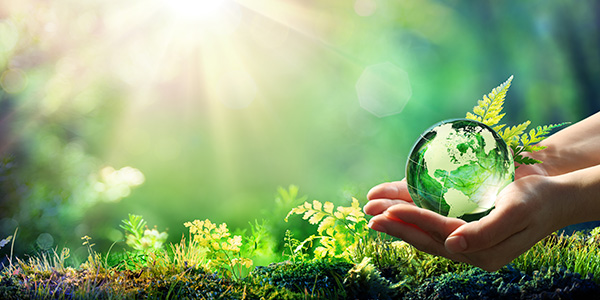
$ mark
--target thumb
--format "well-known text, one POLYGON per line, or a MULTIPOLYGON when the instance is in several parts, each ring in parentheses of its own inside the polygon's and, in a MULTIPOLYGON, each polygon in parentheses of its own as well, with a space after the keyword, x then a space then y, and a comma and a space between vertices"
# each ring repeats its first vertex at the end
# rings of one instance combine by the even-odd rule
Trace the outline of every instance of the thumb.
POLYGON ((447 251, 451 253, 470 253, 493 247, 511 236, 523 230, 527 227, 527 218, 523 214, 523 210, 514 209, 512 208, 502 207, 493 210, 490 214, 477 221, 464 224, 452 232, 446 239, 444 244, 447 251))

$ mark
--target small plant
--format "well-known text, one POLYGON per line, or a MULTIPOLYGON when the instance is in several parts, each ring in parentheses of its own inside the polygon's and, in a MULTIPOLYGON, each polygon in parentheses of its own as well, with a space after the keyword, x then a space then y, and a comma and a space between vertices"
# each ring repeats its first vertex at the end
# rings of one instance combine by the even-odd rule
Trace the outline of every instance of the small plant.
POLYGON ((349 270, 343 283, 348 299, 395 299, 399 284, 394 284, 387 279, 381 276, 381 272, 372 265, 370 257, 365 257, 362 261, 349 270))
POLYGON ((304 252, 305 244, 300 242, 299 240, 294 238, 292 233, 290 230, 286 230, 284 237, 284 243, 285 247, 283 253, 284 256, 288 257, 289 260, 293 262, 306 260, 309 256, 304 252), (290 252, 288 253, 285 252, 290 252))
POLYGON ((405 292, 414 289, 425 281, 425 279, 447 273, 453 273, 472 268, 471 266, 464 263, 456 262, 441 256, 435 256, 418 250, 414 247, 406 242, 393 239, 384 239, 379 233, 375 238, 370 241, 361 248, 361 252, 358 258, 363 260, 368 258, 373 265, 380 271, 382 276, 395 283, 400 292, 405 292))
POLYGON ((147 229, 146 222, 141 216, 137 215, 129 214, 128 219, 122 220, 121 228, 125 230, 126 244, 132 248, 138 251, 144 252, 148 250, 154 250, 161 249, 168 236, 167 232, 159 232, 156 228, 152 229, 147 229))
POLYGON ((90 242, 92 238, 87 235, 81 238, 83 241, 82 245, 87 247, 88 253, 88 257, 87 261, 82 264, 81 267, 83 269, 87 269, 92 271, 96 271, 101 269, 103 267, 101 262, 100 255, 91 248, 96 245, 90 242))
POLYGON ((547 147, 536 144, 544 140, 551 131, 562 126, 569 124, 568 122, 558 124, 539 126, 531 130, 527 133, 526 131, 531 122, 528 120, 518 125, 506 128, 506 124, 498 124, 505 115, 502 111, 506 94, 514 76, 510 76, 508 80, 492 90, 489 94, 483 96, 483 99, 478 101, 478 105, 473 108, 473 113, 467 112, 466 118, 481 122, 489 126, 498 133, 512 150, 515 162, 529 165, 543 162, 538 160, 522 155, 523 152, 533 152, 542 150, 547 147))
POLYGON ((302 215, 303 220, 308 220, 311 225, 318 225, 317 231, 319 235, 311 235, 295 248, 298 250, 306 244, 318 240, 320 245, 314 249, 315 258, 340 258, 350 260, 354 258, 356 251, 360 244, 364 242, 368 235, 368 230, 367 221, 360 205, 357 199, 353 198, 352 203, 350 207, 339 207, 335 208, 333 203, 329 202, 322 203, 316 200, 311 203, 307 202, 299 206, 292 209, 285 218, 286 221, 292 214, 302 215))
MULTIPOLYGON (((240 247, 242 246, 242 237, 238 235, 232 237, 225 222, 218 226, 207 219, 203 221, 197 220, 183 224, 189 228, 190 240, 193 240, 192 244, 199 252, 195 253, 199 256, 204 252, 207 269, 216 270, 227 276, 231 276, 236 279, 241 279, 242 271, 244 267, 248 269, 253 265, 252 260, 241 255, 240 247)), ((188 250, 191 250, 188 246, 188 250)))
POLYGON ((597 282, 600 282, 600 243, 598 243, 594 234, 599 229, 595 229, 590 236, 585 235, 581 232, 570 235, 561 235, 554 233, 539 242, 526 252, 511 262, 518 269, 529 272, 543 268, 549 268, 555 266, 563 267, 572 272, 578 273, 584 276, 589 275, 593 277, 597 282))

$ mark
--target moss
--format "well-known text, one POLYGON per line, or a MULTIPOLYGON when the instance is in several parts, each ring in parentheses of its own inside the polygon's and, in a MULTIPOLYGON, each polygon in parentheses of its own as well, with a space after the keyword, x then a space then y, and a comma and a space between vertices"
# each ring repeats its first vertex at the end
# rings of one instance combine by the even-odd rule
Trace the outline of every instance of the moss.
POLYGON ((459 273, 449 273, 427 279, 426 282, 413 291, 405 295, 403 299, 591 299, 600 292, 600 286, 589 277, 582 278, 579 274, 560 268, 554 268, 538 271, 529 275, 511 267, 506 267, 498 271, 491 273, 475 268, 459 273))
POLYGON ((393 284, 392 282, 381 276, 380 271, 375 268, 370 262, 370 258, 365 258, 361 263, 354 266, 347 274, 343 281, 347 299, 378 299, 382 300, 387 299, 395 299, 397 292, 397 284, 393 284))
POLYGON ((332 296, 343 292, 344 288, 342 283, 346 275, 353 265, 347 262, 322 260, 308 261, 274 263, 267 266, 258 266, 250 275, 258 283, 262 285, 274 285, 296 292, 312 295, 332 296))

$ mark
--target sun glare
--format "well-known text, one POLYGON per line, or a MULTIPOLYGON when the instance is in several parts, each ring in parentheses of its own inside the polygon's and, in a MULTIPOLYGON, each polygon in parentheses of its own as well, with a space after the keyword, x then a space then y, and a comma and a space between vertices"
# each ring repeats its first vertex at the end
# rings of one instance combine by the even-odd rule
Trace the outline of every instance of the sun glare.
POLYGON ((225 13, 227 7, 230 1, 226 0, 163 0, 167 6, 177 17, 181 17, 190 20, 199 20, 199 21, 216 18, 225 13))

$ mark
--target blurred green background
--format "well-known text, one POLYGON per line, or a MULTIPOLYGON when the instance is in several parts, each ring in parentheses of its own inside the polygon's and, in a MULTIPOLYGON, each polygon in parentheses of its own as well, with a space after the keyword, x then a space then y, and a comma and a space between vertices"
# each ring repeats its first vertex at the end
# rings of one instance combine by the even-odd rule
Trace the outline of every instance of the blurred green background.
POLYGON ((505 123, 514 124, 530 119, 533 125, 581 120, 600 109, 600 1, 530 0, 493 1, 375 0, 330 1, 222 0, 55 0, 0 0, 0 239, 12 234, 19 227, 14 253, 20 254, 62 246, 81 247, 80 237, 88 234, 102 251, 122 237, 117 225, 130 213, 143 215, 149 224, 168 231, 170 242, 178 241, 185 229, 183 222, 199 218, 228 223, 230 228, 245 228, 256 219, 267 219, 281 236, 286 226, 301 226, 281 222, 293 203, 276 202, 278 186, 298 185, 302 196, 348 206, 352 196, 365 204, 367 191, 379 182, 403 179, 406 156, 419 133, 440 120, 465 116, 482 96, 514 74, 513 84, 507 96, 505 123))

